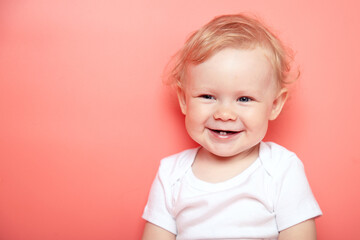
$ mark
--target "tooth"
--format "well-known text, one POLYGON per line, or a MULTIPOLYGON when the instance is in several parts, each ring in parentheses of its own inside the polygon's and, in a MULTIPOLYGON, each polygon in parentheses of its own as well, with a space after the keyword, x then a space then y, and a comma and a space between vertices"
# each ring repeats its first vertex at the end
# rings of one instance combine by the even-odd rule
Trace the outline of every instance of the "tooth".
POLYGON ((227 133, 223 131, 220 131, 220 135, 226 135, 227 133))

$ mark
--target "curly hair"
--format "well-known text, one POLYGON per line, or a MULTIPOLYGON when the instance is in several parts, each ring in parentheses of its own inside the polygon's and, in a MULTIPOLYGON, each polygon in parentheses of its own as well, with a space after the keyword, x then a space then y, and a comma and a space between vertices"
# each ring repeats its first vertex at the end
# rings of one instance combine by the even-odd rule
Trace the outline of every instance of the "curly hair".
MULTIPOLYGON (((173 68, 169 70, 168 83, 182 89, 186 78, 186 71, 189 64, 197 65, 205 61, 222 49, 228 48, 251 49, 257 47, 262 47, 270 52, 270 60, 273 66, 277 81, 281 88, 295 79, 289 79, 289 75, 291 68, 290 64, 293 59, 293 55, 291 49, 285 47, 275 34, 274 34, 259 20, 244 14, 235 14, 231 15, 223 15, 215 18, 191 35, 177 54, 173 58, 173 68)), ((299 77, 299 71, 295 78, 299 77)))

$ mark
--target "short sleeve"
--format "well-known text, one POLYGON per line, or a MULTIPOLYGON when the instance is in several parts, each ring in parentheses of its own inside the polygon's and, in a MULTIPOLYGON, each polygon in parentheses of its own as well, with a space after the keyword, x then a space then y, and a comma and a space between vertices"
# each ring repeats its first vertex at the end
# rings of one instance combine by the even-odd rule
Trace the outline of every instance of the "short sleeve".
POLYGON ((304 168, 302 162, 294 155, 286 161, 285 168, 281 169, 281 174, 277 175, 276 192, 277 192, 274 207, 279 232, 280 231, 304 221, 313 218, 322 214, 318 204, 312 192, 305 174, 304 168))
POLYGON ((194 148, 192 149, 188 149, 181 152, 162 159, 160 165, 158 172, 153 182, 145 209, 143 214, 143 218, 148 221, 176 235, 177 231, 176 223, 173 212, 173 207, 175 196, 174 192, 175 186, 184 175, 186 171, 190 168, 199 148, 194 148))
POLYGON ((166 189, 168 188, 164 185, 164 181, 159 176, 159 172, 158 172, 153 182, 150 192, 147 204, 146 204, 144 212, 142 217, 146 220, 162 228, 175 234, 177 232, 176 228, 176 224, 174 219, 170 213, 168 209, 169 207, 167 203, 166 189))

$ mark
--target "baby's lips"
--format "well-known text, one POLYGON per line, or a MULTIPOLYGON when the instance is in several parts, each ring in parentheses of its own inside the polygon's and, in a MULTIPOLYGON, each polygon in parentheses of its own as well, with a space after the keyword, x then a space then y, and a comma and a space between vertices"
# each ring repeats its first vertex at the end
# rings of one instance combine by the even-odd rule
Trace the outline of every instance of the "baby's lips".
POLYGON ((240 130, 235 130, 223 129, 211 128, 207 128, 210 130, 215 132, 219 132, 234 133, 238 133, 242 131, 240 130))
POLYGON ((233 130, 229 130, 217 129, 213 129, 209 128, 209 130, 218 134, 223 135, 227 135, 236 134, 242 131, 233 130))

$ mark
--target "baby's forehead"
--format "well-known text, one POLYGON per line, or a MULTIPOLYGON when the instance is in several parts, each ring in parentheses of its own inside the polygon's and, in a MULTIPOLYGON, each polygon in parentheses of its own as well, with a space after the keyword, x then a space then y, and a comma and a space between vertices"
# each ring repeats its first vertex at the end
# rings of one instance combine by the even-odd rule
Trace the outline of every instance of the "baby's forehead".
POLYGON ((200 63, 192 63, 188 64, 185 79, 192 78, 196 75, 197 77, 201 76, 209 78, 216 74, 232 74, 238 77, 258 77, 271 76, 273 81, 277 81, 276 74, 275 75, 276 70, 272 60, 274 58, 273 53, 266 48, 262 47, 244 48, 227 47, 218 51, 200 63))

